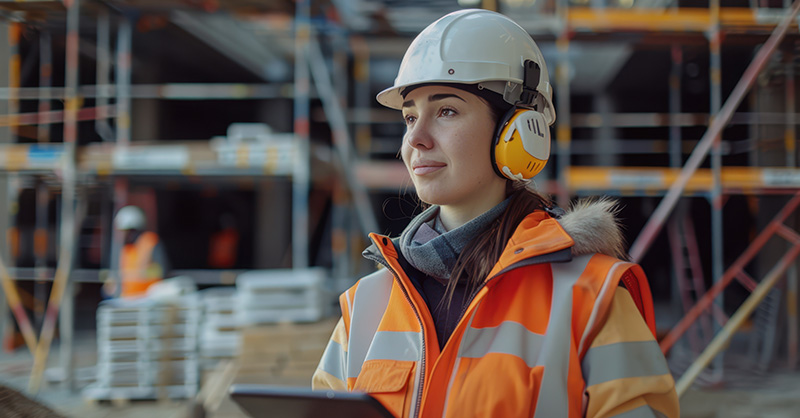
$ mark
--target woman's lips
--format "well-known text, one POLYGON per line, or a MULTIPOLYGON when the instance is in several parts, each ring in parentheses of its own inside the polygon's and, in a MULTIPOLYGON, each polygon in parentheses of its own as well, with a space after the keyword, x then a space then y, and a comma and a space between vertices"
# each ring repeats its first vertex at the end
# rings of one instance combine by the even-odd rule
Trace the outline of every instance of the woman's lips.
POLYGON ((415 175, 426 175, 437 171, 445 167, 445 163, 435 162, 430 162, 424 161, 426 162, 418 162, 412 165, 412 169, 415 175))

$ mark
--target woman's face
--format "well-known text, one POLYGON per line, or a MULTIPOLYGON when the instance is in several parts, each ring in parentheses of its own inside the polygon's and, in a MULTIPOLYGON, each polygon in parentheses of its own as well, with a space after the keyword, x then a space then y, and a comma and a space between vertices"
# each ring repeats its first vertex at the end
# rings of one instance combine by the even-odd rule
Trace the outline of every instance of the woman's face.
POLYGON ((475 217, 504 199, 506 181, 493 172, 490 157, 490 148, 494 133, 495 125, 489 106, 477 96, 459 89, 443 86, 424 86, 411 91, 405 98, 402 111, 407 128, 402 145, 401 154, 420 199, 427 203, 454 208, 460 211, 473 212, 475 217))

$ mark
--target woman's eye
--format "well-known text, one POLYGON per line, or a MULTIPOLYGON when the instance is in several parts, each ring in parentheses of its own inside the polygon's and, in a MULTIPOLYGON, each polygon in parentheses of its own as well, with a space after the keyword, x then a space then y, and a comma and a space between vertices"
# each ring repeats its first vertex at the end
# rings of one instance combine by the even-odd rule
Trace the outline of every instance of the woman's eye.
POLYGON ((404 118, 406 125, 412 124, 416 119, 416 117, 412 115, 406 115, 404 118))
POLYGON ((447 117, 456 115, 457 113, 454 109, 448 108, 444 108, 440 111, 440 115, 443 116, 447 117))

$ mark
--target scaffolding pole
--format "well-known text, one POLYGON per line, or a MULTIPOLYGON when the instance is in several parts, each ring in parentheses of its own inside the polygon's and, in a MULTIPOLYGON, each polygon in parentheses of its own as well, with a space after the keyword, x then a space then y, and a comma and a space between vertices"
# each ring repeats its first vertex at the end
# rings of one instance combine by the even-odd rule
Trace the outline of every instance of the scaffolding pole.
MULTIPOLYGON (((259 99, 292 98, 291 92, 293 87, 292 83, 274 84, 248 83, 165 83, 161 84, 138 84, 129 86, 129 94, 132 99, 201 100, 244 100, 259 99)), ((0 99, 8 99, 12 97, 16 97, 21 100, 37 100, 41 99, 60 100, 65 99, 64 87, 53 87, 45 91, 36 87, 22 87, 18 88, 0 87, 0 99)), ((117 86, 113 84, 98 85, 81 85, 78 91, 81 97, 88 98, 113 97, 117 92, 117 86)))
MULTIPOLYGON (((787 339, 788 367, 791 371, 796 369, 798 360, 798 286, 798 269, 797 264, 793 262, 787 273, 787 292, 786 296, 787 310, 787 339)), ((786 91, 785 95, 786 105, 786 126, 785 131, 786 163, 788 167, 796 167, 796 155, 795 96, 794 53, 788 52, 785 57, 785 69, 786 91)))
POLYGON ((57 267, 40 337, 34 356, 34 361, 29 384, 29 391, 36 394, 40 387, 55 330, 59 313, 61 314, 60 333, 61 366, 64 370, 67 385, 71 390, 72 382, 73 362, 72 341, 73 333, 72 312, 74 305, 70 275, 73 265, 76 241, 76 213, 75 208, 76 198, 76 165, 77 115, 79 104, 77 93, 78 81, 80 0, 69 0, 64 2, 67 9, 65 88, 67 95, 65 104, 64 139, 64 156, 62 162, 62 180, 60 225, 57 267))
POLYGON ((50 123, 48 116, 51 109, 50 99, 52 86, 52 42, 50 32, 43 29, 40 33, 39 43, 40 47, 39 56, 40 54, 39 77, 38 102, 39 122, 37 128, 37 139, 39 143, 45 143, 50 142, 50 123))
POLYGON ((34 241, 34 267, 36 279, 34 282, 34 322, 38 330, 41 329, 45 308, 44 303, 49 286, 47 272, 48 218, 49 191, 47 185, 40 179, 36 182, 35 191, 35 218, 34 241))
POLYGON ((357 178, 355 174, 352 147, 352 141, 348 132, 343 109, 336 98, 318 42, 313 41, 308 44, 308 51, 310 56, 311 70, 317 90, 322 100, 323 106, 331 124, 335 149, 341 161, 343 174, 354 200, 356 210, 358 214, 362 229, 366 233, 378 231, 378 226, 365 187, 357 178))
MULTIPOLYGON (((22 27, 20 23, 11 23, 9 26, 9 65, 9 86, 12 90, 20 88, 21 82, 21 62, 19 48, 19 44, 22 27)), ((16 136, 18 132, 15 123, 14 115, 18 114, 20 108, 18 95, 12 93, 8 99, 8 111, 11 116, 11 135, 12 137, 11 142, 16 142, 16 136)))
MULTIPOLYGON (((102 108, 108 106, 110 95, 110 75, 111 63, 110 40, 110 18, 108 9, 101 4, 97 19, 96 72, 97 93, 96 106, 102 108)), ((95 131, 103 141, 114 141, 114 134, 107 119, 103 118, 99 118, 95 120, 95 131)))
MULTIPOLYGON (((332 274, 336 279, 348 277, 350 273, 348 250, 348 228, 349 200, 345 188, 341 183, 342 178, 334 178, 332 186, 331 199, 332 205, 330 218, 331 222, 331 238, 332 274)), ((340 108, 348 108, 349 85, 348 80, 348 42, 340 30, 333 35, 332 41, 334 50, 333 55, 333 68, 332 75, 334 86, 335 96, 332 98, 340 108)), ((313 57, 309 57, 312 73, 314 68, 313 57)), ((320 84, 312 74, 316 86, 320 84)), ((325 62, 321 61, 320 65, 325 66, 325 62)), ((345 129, 349 128, 345 124, 345 129)))
POLYGON ((310 108, 310 79, 308 63, 308 45, 311 34, 310 13, 310 0, 298 0, 296 4, 295 29, 295 90, 294 107, 295 159, 292 177, 292 265, 294 269, 304 268, 310 265, 309 261, 308 242, 309 235, 308 204, 310 188, 309 184, 310 176, 310 122, 309 118, 310 108))
POLYGON ((775 29, 768 39, 759 50, 756 56, 747 68, 731 94, 687 161, 678 178, 661 201, 631 247, 630 254, 632 261, 639 262, 654 240, 680 197, 693 174, 704 160, 712 146, 719 136, 734 112, 777 47, 800 9, 800 0, 795 0, 792 9, 775 29))
POLYGON ((117 97, 116 108, 116 138, 117 146, 127 146, 131 139, 131 120, 130 116, 131 102, 131 59, 132 31, 130 19, 124 16, 120 22, 118 29, 116 59, 116 92, 117 97))
POLYGON ((681 129, 678 120, 678 115, 681 111, 681 80, 683 56, 681 45, 675 44, 671 48, 671 69, 669 79, 669 107, 670 111, 669 118, 670 123, 669 132, 669 141, 670 163, 670 167, 680 167, 682 164, 681 129))
MULTIPOLYGON (((721 182, 722 154, 721 148, 722 130, 713 139, 711 154, 712 183, 711 194, 711 241, 712 283, 717 283, 724 273, 723 198, 721 182)), ((722 105, 721 74, 721 55, 720 10, 720 0, 711 0, 710 5, 711 28, 708 35, 709 39, 710 67, 709 71, 710 83, 710 112, 712 120, 719 114, 722 105)), ((720 355, 714 361, 714 378, 718 381, 722 379, 723 367, 723 359, 720 355)), ((721 311, 724 306, 724 297, 722 292, 714 302, 721 311)), ((721 329, 720 323, 714 322, 714 329, 715 333, 721 329)))
POLYGON ((557 100, 558 106, 556 130, 556 135, 558 155, 557 160, 557 178, 560 186, 559 190, 564 191, 558 195, 558 201, 561 206, 567 206, 568 200, 565 174, 570 164, 570 149, 572 136, 571 129, 570 81, 570 67, 568 54, 570 41, 567 31, 564 29, 556 41, 556 45, 558 53, 558 60, 556 68, 557 100))
MULTIPOLYGON (((0 253, 0 280, 7 304, 19 327, 26 345, 32 353, 36 346, 36 334, 22 304, 17 287, 6 266, 0 253)), ((20 34, 20 27, 18 23, 10 23, 7 28, 8 50, 8 85, 13 88, 19 88, 20 64, 18 45, 20 34)), ((18 211, 18 198, 19 190, 18 177, 15 175, 7 180, 7 194, 4 198, 9 210, 9 222, 13 225, 13 218, 18 211)), ((16 228, 12 226, 2 238, 9 244, 16 244, 18 235, 16 228)), ((8 99, 8 109, 11 114, 17 113, 19 104, 17 96, 11 95, 8 99)), ((10 129, 9 134, 9 142, 15 142, 16 129, 10 129)), ((13 251, 8 251, 8 256, 12 264, 15 255, 13 251)), ((4 323, 2 327, 5 335, 5 311, 0 314, 4 323)), ((0 334, 0 339, 6 336, 0 334)), ((13 335, 13 326, 11 330, 13 335)))
MULTIPOLYGON (((25 310, 20 297, 18 289, 1 256, 0 258, 0 282, 2 282, 2 287, 9 308, 19 327, 26 345, 32 354, 35 350, 37 345, 37 340, 35 331, 25 310)), ((11 209, 9 214, 11 218, 17 213, 19 189, 18 178, 16 174, 8 183, 6 200, 11 209)), ((7 242, 16 241, 15 234, 9 234, 5 238, 7 242)), ((12 251, 8 251, 9 260, 13 260, 15 255, 12 251)))

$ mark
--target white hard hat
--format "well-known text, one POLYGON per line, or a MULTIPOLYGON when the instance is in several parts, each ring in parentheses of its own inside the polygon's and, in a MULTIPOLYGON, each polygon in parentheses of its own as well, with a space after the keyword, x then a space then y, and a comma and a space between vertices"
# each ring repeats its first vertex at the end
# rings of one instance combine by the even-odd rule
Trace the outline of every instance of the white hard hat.
POLYGON ((146 222, 144 212, 139 207, 133 206, 125 206, 118 211, 114 221, 115 228, 119 230, 140 229, 144 229, 146 222))
POLYGON ((403 57, 398 74, 393 86, 379 93, 376 98, 382 105, 395 109, 402 109, 403 91, 407 87, 427 83, 478 84, 478 89, 487 89, 498 92, 508 104, 519 104, 525 77, 526 60, 536 64, 538 80, 529 80, 526 86, 538 93, 532 103, 520 103, 521 105, 535 107, 544 115, 548 126, 555 122, 555 112, 552 101, 552 91, 546 64, 539 48, 527 32, 517 24, 504 15, 487 10, 467 9, 448 14, 429 25, 414 39, 403 57))

